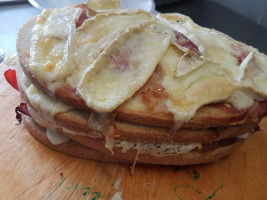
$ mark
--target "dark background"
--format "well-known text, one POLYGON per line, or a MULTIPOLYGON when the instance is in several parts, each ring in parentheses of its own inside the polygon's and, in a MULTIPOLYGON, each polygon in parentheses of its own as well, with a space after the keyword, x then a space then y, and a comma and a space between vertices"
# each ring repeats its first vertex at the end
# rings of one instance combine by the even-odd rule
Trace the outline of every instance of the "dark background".
MULTIPOLYGON (((237 40, 245 43, 259 49, 263 53, 267 54, 267 29, 265 25, 258 22, 253 21, 252 17, 253 12, 257 14, 261 15, 261 13, 257 13, 257 9, 261 11, 263 17, 267 18, 266 9, 267 11, 267 1, 263 2, 266 8, 261 9, 254 7, 258 0, 243 1, 243 6, 249 10, 243 11, 243 16, 238 10, 234 8, 231 9, 223 5, 223 0, 219 3, 215 1, 209 0, 155 0, 156 6, 156 10, 163 13, 178 12, 189 16, 198 24, 206 27, 213 28, 227 34, 237 40), (249 5, 245 5, 244 3, 252 3, 249 5), (251 5, 251 12, 249 8, 251 5)), ((242 9, 242 5, 238 8, 238 9, 242 9)))

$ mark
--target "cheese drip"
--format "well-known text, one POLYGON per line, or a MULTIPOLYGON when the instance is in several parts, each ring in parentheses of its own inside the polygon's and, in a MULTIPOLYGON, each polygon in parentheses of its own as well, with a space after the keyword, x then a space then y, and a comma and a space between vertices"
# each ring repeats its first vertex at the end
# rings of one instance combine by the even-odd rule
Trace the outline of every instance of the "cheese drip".
POLYGON ((39 90, 32 84, 28 87, 28 88, 26 92, 27 97, 30 103, 33 107, 34 108, 39 109, 39 108, 43 111, 44 115, 51 116, 52 118, 58 113, 62 112, 66 112, 72 109, 73 108, 55 99, 53 99, 49 97, 39 90))
POLYGON ((54 145, 58 145, 66 142, 69 141, 69 138, 63 135, 58 134, 58 132, 54 129, 50 128, 46 128, 46 135, 50 142, 54 145))

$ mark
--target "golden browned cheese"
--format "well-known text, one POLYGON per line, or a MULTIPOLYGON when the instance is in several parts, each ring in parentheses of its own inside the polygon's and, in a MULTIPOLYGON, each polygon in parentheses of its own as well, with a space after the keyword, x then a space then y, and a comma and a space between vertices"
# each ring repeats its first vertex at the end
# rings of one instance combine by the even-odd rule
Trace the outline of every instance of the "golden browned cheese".
POLYGON ((174 117, 177 127, 191 119, 199 108, 210 103, 228 102, 240 109, 246 109, 254 103, 254 99, 261 100, 267 96, 267 92, 264 86, 266 82, 266 56, 260 53, 255 49, 238 42, 227 36, 214 30, 203 28, 197 25, 189 18, 179 15, 169 14, 154 16, 143 11, 107 11, 89 17, 79 28, 75 28, 75 23, 82 13, 82 9, 78 7, 74 8, 70 7, 61 9, 46 10, 40 15, 34 28, 29 64, 33 76, 40 82, 52 93, 60 86, 66 84, 77 90, 80 96, 86 103, 88 107, 98 112, 111 112, 133 96, 150 78, 157 65, 161 67, 163 74, 161 85, 167 95, 162 102, 166 108, 166 112, 171 113, 174 117), (241 52, 248 52, 244 60, 239 60, 241 52))

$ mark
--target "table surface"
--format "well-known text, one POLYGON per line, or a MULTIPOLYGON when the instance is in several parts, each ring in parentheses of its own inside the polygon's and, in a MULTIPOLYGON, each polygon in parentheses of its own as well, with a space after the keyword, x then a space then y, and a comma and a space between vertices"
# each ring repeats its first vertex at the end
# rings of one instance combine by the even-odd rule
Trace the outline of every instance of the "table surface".
POLYGON ((221 199, 234 200, 238 199, 261 200, 267 198, 267 156, 267 118, 261 122, 261 131, 253 135, 235 152, 226 158, 214 163, 184 167, 141 165, 136 165, 133 176, 130 172, 130 165, 114 164, 79 159, 64 155, 48 148, 41 144, 32 137, 22 125, 16 125, 14 108, 20 103, 19 97, 19 93, 6 83, 3 75, 6 67, 0 65, 0 112, 2 116, 0 122, 0 200, 10 200, 49 199, 53 200, 70 199, 81 199, 94 200, 99 199, 110 200, 116 192, 121 192, 123 200, 160 200, 164 199, 173 200, 194 200, 221 199))

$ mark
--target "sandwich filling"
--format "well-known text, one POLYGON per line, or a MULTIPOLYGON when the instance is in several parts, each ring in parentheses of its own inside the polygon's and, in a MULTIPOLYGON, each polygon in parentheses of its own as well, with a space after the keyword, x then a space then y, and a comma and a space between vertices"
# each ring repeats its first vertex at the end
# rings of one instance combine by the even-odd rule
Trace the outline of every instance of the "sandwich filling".
MULTIPOLYGON (((204 144, 197 142, 187 143, 161 142, 163 143, 135 142, 124 140, 122 140, 114 135, 109 137, 105 135, 106 117, 101 114, 94 113, 89 116, 88 123, 91 128, 89 133, 74 131, 55 122, 55 115, 59 113, 65 113, 74 109, 71 107, 50 97, 41 91, 32 84, 20 69, 18 69, 19 75, 19 81, 21 88, 21 92, 24 93, 28 103, 28 110, 32 118, 36 122, 42 127, 46 129, 46 136, 54 146, 71 140, 66 135, 73 137, 80 136, 88 137, 98 142, 105 138, 105 143, 102 145, 112 152, 114 148, 120 148, 122 153, 126 153, 130 150, 135 150, 142 154, 165 156, 179 154, 184 154, 196 150, 202 151, 202 149, 206 150, 213 147, 208 146, 213 146, 218 143, 218 147, 225 143, 223 141, 229 141, 236 138, 224 139, 223 138, 221 143, 219 141, 209 144, 204 144)), ((250 129, 250 132, 243 134, 238 134, 235 141, 246 138, 255 129, 250 129)), ((115 126, 113 124, 109 126, 115 126)), ((101 148, 96 150, 102 150, 101 148)), ((233 143, 230 142, 229 145, 233 143)))

